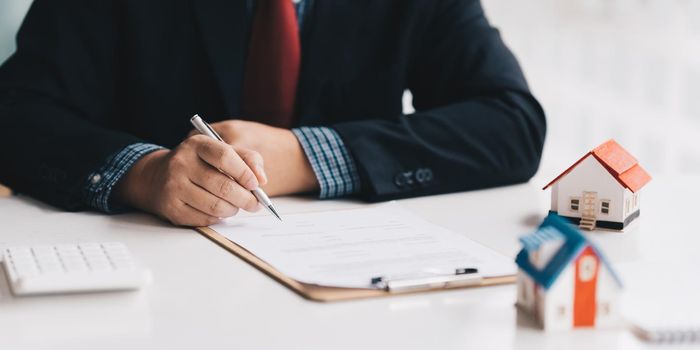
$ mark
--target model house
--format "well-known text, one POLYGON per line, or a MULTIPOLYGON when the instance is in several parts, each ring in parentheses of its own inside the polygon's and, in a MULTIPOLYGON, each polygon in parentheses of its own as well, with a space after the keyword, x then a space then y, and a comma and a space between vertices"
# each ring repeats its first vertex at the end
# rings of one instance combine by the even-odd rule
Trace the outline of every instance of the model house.
POLYGON ((622 288, 621 282, 608 262, 597 247, 589 241, 569 222, 555 214, 549 214, 536 232, 520 239, 523 247, 515 259, 518 266, 517 287, 518 291, 517 304, 520 309, 534 316, 545 330, 570 329, 576 327, 603 327, 617 324, 619 320, 617 297, 622 288))
POLYGON ((638 164, 638 160, 613 140, 609 140, 585 155, 547 185, 543 189, 551 188, 551 212, 556 213, 579 225, 581 229, 592 230, 597 227, 617 230, 621 230, 628 225, 640 215, 640 205, 639 190, 651 180, 651 176, 638 164))

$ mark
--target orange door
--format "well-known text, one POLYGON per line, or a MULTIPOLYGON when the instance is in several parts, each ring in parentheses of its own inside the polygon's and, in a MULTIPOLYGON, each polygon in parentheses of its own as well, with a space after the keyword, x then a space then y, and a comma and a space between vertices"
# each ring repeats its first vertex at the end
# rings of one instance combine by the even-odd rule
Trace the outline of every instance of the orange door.
POLYGON ((599 268, 599 259, 591 247, 587 246, 580 254, 575 262, 575 280, 573 321, 574 327, 594 326, 596 314, 596 287, 599 268))

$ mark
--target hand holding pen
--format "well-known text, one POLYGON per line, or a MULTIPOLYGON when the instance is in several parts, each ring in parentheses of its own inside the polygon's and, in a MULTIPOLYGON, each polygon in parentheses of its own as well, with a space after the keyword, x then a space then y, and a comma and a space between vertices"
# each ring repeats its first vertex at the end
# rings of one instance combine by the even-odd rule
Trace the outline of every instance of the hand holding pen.
MULTIPOLYGON (((202 134, 221 142, 225 142, 211 126, 205 122, 197 114, 191 118, 191 122, 196 129, 202 134)), ((258 201, 262 205, 279 220, 282 220, 268 196, 260 187, 254 187, 251 191, 258 201)), ((262 166, 262 162, 257 163, 255 168, 260 170, 264 178, 264 171, 262 166)))
MULTIPOLYGON (((198 134, 189 137, 172 150, 158 149, 141 157, 117 184, 114 190, 118 202, 144 211, 153 213, 177 225, 188 226, 207 226, 217 223, 223 218, 233 216, 241 209, 248 211, 255 211, 259 209, 258 199, 252 192, 268 181, 262 166, 262 158, 259 153, 248 149, 235 150, 229 145, 205 135, 198 134)), ((144 148, 134 150, 145 152, 144 148)))

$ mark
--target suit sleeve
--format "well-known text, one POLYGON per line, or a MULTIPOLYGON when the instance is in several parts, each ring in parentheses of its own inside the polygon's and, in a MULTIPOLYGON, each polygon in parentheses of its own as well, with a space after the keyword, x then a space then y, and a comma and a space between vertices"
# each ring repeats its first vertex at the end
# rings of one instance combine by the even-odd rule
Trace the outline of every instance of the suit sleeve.
POLYGON ((484 188, 517 183, 526 181, 534 175, 538 167, 544 141, 546 125, 543 110, 530 92, 516 59, 502 41, 498 31, 488 23, 478 0, 454 0, 450 1, 437 1, 429 23, 417 41, 409 70, 408 87, 413 94, 416 113, 401 116, 394 120, 361 120, 334 125, 357 164, 361 176, 363 197, 372 201, 484 188))
POLYGON ((110 157, 126 147, 143 141, 131 135, 113 130, 117 117, 115 104, 115 82, 118 41, 115 10, 111 1, 72 0, 35 0, 17 36, 17 51, 0 69, 0 123, 4 132, 0 140, 0 180, 17 192, 27 194, 64 209, 73 210, 83 209, 88 185, 95 186, 93 172, 102 167, 110 157))

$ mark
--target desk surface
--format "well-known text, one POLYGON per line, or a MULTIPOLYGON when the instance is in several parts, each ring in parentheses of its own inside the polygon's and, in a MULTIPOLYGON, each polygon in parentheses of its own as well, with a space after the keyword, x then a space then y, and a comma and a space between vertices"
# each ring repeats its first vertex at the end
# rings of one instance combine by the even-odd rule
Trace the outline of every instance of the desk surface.
MULTIPOLYGON (((121 241, 128 245, 135 256, 153 271, 154 283, 139 292, 13 298, 4 280, 0 280, 0 348, 103 349, 276 349, 280 348, 335 349, 383 348, 388 349, 468 348, 509 349, 514 348, 539 349, 648 348, 625 330, 580 330, 569 332, 545 333, 536 329, 531 320, 516 313, 514 285, 325 304, 305 300, 190 229, 174 228, 144 214, 110 216, 88 213, 63 213, 27 198, 0 198, 0 244, 49 243, 84 241, 121 241)), ((689 179, 669 181, 655 179, 644 191, 641 220, 629 233, 591 233, 615 263, 627 286, 624 306, 627 315, 642 312, 670 313, 700 309, 698 298, 699 282, 693 269, 700 261, 697 252, 700 239, 693 219, 700 192, 689 179)), ((517 236, 533 229, 545 215, 549 205, 548 195, 534 183, 473 192, 404 200, 400 204, 434 222, 449 228, 509 256, 514 256, 518 248, 517 236)), ((318 201, 300 198, 280 198, 275 201, 282 213, 358 206, 363 204, 350 201, 318 201)))

